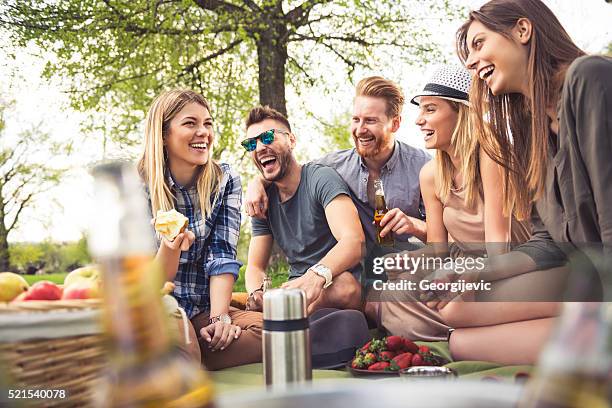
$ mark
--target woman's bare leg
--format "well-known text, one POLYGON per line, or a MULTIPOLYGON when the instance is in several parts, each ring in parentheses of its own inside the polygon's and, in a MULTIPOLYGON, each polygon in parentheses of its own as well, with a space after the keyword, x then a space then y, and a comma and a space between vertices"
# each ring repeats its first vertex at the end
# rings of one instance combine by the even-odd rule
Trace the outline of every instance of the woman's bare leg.
POLYGON ((547 318, 488 326, 456 329, 452 334, 449 343, 451 354, 455 360, 469 360, 488 361, 504 365, 534 364, 538 357, 551 332, 555 319, 551 318, 547 318))
POLYGON ((562 303, 558 302, 474 302, 452 301, 439 311, 444 322, 449 326, 455 328, 462 328, 488 326, 537 319, 548 318, 556 316, 560 313, 562 303))

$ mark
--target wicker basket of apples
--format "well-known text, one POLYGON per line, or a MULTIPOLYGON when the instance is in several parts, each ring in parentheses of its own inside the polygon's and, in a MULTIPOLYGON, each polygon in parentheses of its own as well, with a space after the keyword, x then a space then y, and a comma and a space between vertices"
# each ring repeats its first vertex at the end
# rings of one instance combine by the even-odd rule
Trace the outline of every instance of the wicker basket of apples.
POLYGON ((8 272, 0 273, 0 370, 6 373, 13 389, 21 391, 31 406, 59 407, 64 406, 89 406, 92 389, 92 385, 99 377, 105 362, 105 353, 100 326, 100 280, 98 267, 88 266, 76 270, 67 275, 62 286, 46 280, 37 282, 30 287, 21 276, 8 272))

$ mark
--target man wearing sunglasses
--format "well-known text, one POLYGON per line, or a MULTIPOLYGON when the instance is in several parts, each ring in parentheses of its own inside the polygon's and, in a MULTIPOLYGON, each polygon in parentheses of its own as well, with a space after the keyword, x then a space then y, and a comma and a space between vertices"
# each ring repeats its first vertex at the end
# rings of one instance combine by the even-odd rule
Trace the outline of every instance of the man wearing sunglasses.
POLYGON ((261 310, 263 282, 274 240, 287 256, 291 268, 288 281, 283 286, 289 288, 302 288, 306 293, 308 314, 320 308, 329 307, 341 309, 359 309, 361 305, 361 290, 359 282, 364 236, 357 210, 351 199, 349 187, 332 168, 318 164, 310 163, 303 165, 297 162, 292 152, 296 144, 296 139, 286 118, 279 112, 268 107, 258 107, 251 110, 246 121, 247 135, 242 144, 268 184, 266 190, 269 206, 267 219, 252 219, 252 237, 249 245, 248 262, 246 272, 246 287, 251 295, 248 306, 252 310, 261 310))

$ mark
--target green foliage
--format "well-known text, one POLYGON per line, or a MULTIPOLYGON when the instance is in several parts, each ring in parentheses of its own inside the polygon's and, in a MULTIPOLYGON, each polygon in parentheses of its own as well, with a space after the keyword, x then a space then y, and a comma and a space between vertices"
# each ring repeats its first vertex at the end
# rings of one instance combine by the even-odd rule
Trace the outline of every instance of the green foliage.
MULTIPOLYGON (((239 149, 235 137, 241 133, 242 115, 256 102, 258 92, 265 88, 267 77, 260 69, 276 68, 261 65, 270 52, 281 57, 284 79, 298 95, 302 86, 327 85, 330 76, 320 74, 327 68, 324 61, 333 61, 336 72, 339 63, 352 82, 355 72, 408 63, 426 64, 441 57, 430 36, 430 26, 460 13, 460 9, 447 0, 429 1, 417 5, 411 1, 379 0, 297 0, 233 1, 171 0, 156 2, 145 0, 34 0, 23 2, 13 0, 0 9, 0 24, 9 31, 14 44, 25 48, 32 42, 43 49, 52 51, 57 58, 46 66, 45 74, 49 77, 57 75, 68 80, 73 107, 84 111, 91 109, 113 115, 111 137, 129 144, 139 139, 136 132, 152 99, 163 90, 175 87, 189 87, 202 93, 211 99, 218 128, 217 158, 226 150, 234 152, 239 149)), ((93 121, 90 129, 104 129, 106 124, 93 121)), ((284 85, 282 94, 272 96, 284 107, 284 85)))
MULTIPOLYGON (((322 125, 323 133, 329 140, 325 150, 329 151, 353 148, 353 143, 351 139, 351 135, 349 129, 348 129, 350 121, 350 114, 347 112, 341 115, 338 115, 332 118, 331 122, 327 122, 319 118, 315 118, 322 125)), ((310 116, 315 117, 311 112, 310 116)))
POLYGON ((42 269, 47 273, 65 273, 93 262, 88 252, 86 239, 83 238, 77 242, 64 244, 47 241, 40 243, 17 243, 9 245, 9 250, 12 269, 24 273, 27 271, 28 267, 33 267, 36 269, 42 269))
POLYGON ((248 254, 248 248, 250 241, 251 237, 250 228, 247 228, 248 219, 247 222, 244 222, 241 227, 240 232, 237 248, 237 259, 244 264, 248 263, 247 262, 248 254))
POLYGON ((9 251, 12 268, 21 271, 25 271, 30 266, 39 265, 42 263, 45 256, 45 252, 41 244, 25 243, 20 243, 16 244, 9 245, 9 251))

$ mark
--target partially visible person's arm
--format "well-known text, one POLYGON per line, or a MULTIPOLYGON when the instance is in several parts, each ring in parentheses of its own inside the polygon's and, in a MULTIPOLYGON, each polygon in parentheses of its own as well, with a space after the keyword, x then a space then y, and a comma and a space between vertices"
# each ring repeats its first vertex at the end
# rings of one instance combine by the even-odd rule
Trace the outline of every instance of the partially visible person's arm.
MULTIPOLYGON (((592 228, 597 229, 607 255, 610 256, 612 251, 612 189, 609 184, 612 177, 612 80, 612 58, 601 56, 590 56, 582 58, 568 70, 565 87, 564 96, 561 103, 566 113, 572 117, 565 118, 565 122, 568 126, 575 125, 574 143, 581 155, 583 164, 590 182, 590 193, 594 199, 596 210, 592 228)), ((583 170, 582 166, 575 171, 583 170)))
MULTIPOLYGON (((229 312, 233 284, 238 276, 241 263, 236 260, 237 246, 240 231, 241 217, 240 210, 242 189, 239 176, 229 170, 229 178, 222 197, 218 197, 221 202, 209 240, 209 259, 205 260, 205 268, 210 280, 210 317, 213 318, 229 312)), ((220 321, 216 321, 201 329, 201 334, 210 344, 213 350, 224 349, 236 338, 240 335, 240 327, 220 321)))
POLYGON ((510 217, 503 214, 503 172, 501 166, 496 163, 481 149, 479 153, 479 158, 480 174, 482 182, 484 207, 484 216, 485 242, 488 256, 498 255, 508 252, 511 239, 510 222, 510 217))
POLYGON ((245 275, 245 283, 246 289, 249 294, 246 306, 247 310, 258 311, 263 311, 263 283, 266 275, 266 271, 273 246, 274 241, 269 221, 264 219, 252 218, 251 221, 252 233, 249 245, 247 265, 245 275))
POLYGON ((268 207, 268 197, 265 188, 271 184, 260 176, 256 176, 250 180, 247 186, 245 201, 245 212, 251 217, 259 218, 263 219, 266 218, 266 214, 268 207))
POLYGON ((427 216, 426 223, 426 243, 448 243, 448 233, 443 222, 443 205, 436 193, 436 185, 435 181, 436 175, 435 161, 430 161, 423 166, 420 172, 419 176, 421 192, 423 199, 427 216))
POLYGON ((333 276, 348 270, 361 261, 363 255, 362 251, 365 240, 363 231, 356 208, 350 197, 345 195, 339 195, 330 202, 325 209, 326 218, 331 231, 337 243, 319 262, 328 267, 331 271, 333 276))
POLYGON ((262 287, 265 276, 273 244, 273 239, 272 235, 259 235, 257 236, 252 236, 249 244, 247 265, 245 275, 245 283, 246 289, 249 294, 262 287))
MULTIPOLYGON (((331 231, 337 242, 323 258, 318 262, 331 270, 332 278, 348 270, 357 264, 363 258, 363 245, 365 241, 363 230, 358 215, 356 207, 348 195, 342 194, 335 197, 325 208, 325 215, 331 231)), ((317 300, 321 294, 325 282, 323 277, 316 274, 311 268, 305 274, 284 284, 283 287, 292 288, 299 287, 305 291, 308 306, 317 300)))
POLYGON ((187 251, 195 240, 195 235, 190 231, 186 231, 183 233, 178 234, 172 242, 169 241, 162 237, 161 240, 160 245, 155 258, 161 267, 167 281, 173 281, 177 273, 181 251, 187 251))

